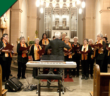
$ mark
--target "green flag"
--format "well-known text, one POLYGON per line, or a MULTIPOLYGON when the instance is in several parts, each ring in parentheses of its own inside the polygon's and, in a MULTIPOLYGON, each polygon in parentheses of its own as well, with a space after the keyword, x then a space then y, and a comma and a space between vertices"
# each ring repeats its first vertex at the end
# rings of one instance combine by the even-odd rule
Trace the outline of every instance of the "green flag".
POLYGON ((0 18, 13 4, 18 0, 0 0, 0 18))

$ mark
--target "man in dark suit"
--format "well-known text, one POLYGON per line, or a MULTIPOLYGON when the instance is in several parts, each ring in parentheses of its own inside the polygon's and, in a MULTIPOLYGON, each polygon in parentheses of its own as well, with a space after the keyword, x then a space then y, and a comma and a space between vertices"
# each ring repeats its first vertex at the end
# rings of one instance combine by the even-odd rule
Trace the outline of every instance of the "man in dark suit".
MULTIPOLYGON (((63 57, 60 59, 64 61, 64 50, 63 52, 64 48, 70 49, 70 47, 64 43, 64 42, 60 40, 60 36, 61 36, 60 32, 56 32, 55 34, 55 38, 57 39, 50 41, 50 43, 46 46, 45 51, 47 51, 50 47, 52 49, 51 54, 52 55, 56 56, 55 57, 55 58, 61 56, 59 57, 63 57)), ((49 73, 50 74, 52 74, 53 70, 53 68, 50 68, 49 73)), ((63 69, 59 69, 59 72, 57 73, 62 74, 63 69)), ((50 85, 50 84, 48 81, 47 84, 48 88, 50 85)), ((56 60, 58 60, 57 58, 56 60)), ((51 58, 51 60, 52 60, 52 59, 51 58)), ((54 58, 54 60, 55 60, 55 59, 54 58)))
POLYGON ((60 40, 60 33, 57 32, 55 38, 56 36, 56 39, 51 41, 50 42, 46 47, 45 49, 47 52, 47 49, 51 48, 52 49, 51 54, 52 55, 56 55, 65 57, 64 56, 64 50, 63 52, 64 48, 70 49, 70 47, 64 43, 64 42, 60 40))

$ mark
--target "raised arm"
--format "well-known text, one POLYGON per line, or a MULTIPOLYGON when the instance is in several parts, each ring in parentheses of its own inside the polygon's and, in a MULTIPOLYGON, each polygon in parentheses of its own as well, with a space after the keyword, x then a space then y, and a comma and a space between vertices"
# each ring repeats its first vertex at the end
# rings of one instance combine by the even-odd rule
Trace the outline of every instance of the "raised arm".
POLYGON ((63 42, 64 48, 71 49, 70 47, 63 42))

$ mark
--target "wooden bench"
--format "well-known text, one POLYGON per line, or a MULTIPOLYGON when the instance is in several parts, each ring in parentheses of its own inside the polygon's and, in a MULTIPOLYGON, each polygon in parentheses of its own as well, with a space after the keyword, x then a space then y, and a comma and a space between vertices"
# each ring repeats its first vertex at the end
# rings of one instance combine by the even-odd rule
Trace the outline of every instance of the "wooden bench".
POLYGON ((2 87, 2 69, 0 64, 0 96, 6 96, 7 90, 3 88, 2 87))
POLYGON ((110 73, 100 73, 100 69, 99 65, 96 64, 94 68, 94 73, 93 86, 93 92, 90 92, 91 96, 110 96, 110 73))

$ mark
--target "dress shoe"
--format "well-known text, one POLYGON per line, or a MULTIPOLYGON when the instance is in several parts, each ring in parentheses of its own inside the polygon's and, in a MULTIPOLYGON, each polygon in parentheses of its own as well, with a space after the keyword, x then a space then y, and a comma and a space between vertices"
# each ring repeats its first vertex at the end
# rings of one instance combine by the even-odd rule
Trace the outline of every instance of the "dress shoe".
POLYGON ((85 79, 85 77, 83 75, 81 79, 85 79))
POLYGON ((5 78, 4 80, 3 78, 2 82, 6 82, 5 78))
POLYGON ((72 78, 72 75, 69 75, 69 78, 72 78))
POLYGON ((12 76, 12 74, 9 75, 12 76))
POLYGON ((26 77, 22 77, 22 79, 26 79, 26 77))
POLYGON ((85 80, 88 80, 89 78, 90 77, 85 77, 85 80))
POLYGON ((20 79, 20 77, 17 77, 17 79, 20 79))
POLYGON ((93 79, 93 75, 91 75, 91 79, 93 79))
POLYGON ((67 78, 67 75, 65 75, 65 78, 67 78))

